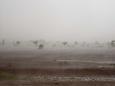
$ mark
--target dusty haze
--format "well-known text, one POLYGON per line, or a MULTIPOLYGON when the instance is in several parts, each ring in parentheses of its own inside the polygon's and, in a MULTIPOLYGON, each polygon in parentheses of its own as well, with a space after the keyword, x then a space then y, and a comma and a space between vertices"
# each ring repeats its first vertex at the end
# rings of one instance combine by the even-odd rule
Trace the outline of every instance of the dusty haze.
POLYGON ((115 86, 115 0, 0 0, 0 86, 115 86))
POLYGON ((115 10, 115 5, 114 7, 115 1, 113 0, 0 0, 0 39, 19 40, 41 39, 50 40, 66 40, 70 41, 74 40, 83 41, 97 41, 95 40, 104 41, 113 40, 115 36, 115 10))

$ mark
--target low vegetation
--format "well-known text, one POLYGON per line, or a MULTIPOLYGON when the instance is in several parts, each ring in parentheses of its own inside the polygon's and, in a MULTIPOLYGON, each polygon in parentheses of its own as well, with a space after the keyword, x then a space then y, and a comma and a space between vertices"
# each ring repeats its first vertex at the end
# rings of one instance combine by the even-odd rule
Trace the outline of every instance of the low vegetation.
POLYGON ((13 80, 17 79, 16 75, 12 73, 3 71, 0 71, 0 80, 13 80))

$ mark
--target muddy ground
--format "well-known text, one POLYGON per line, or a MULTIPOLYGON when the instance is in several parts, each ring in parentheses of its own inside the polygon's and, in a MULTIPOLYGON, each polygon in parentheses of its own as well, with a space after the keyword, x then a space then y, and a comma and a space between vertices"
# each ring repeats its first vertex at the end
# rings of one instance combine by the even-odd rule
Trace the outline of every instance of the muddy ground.
POLYGON ((0 54, 0 86, 115 86, 115 49, 78 49, 69 50, 65 49, 61 50, 53 50, 49 49, 51 50, 14 50, 8 51, 10 50, 2 51, 1 49, 0 54))

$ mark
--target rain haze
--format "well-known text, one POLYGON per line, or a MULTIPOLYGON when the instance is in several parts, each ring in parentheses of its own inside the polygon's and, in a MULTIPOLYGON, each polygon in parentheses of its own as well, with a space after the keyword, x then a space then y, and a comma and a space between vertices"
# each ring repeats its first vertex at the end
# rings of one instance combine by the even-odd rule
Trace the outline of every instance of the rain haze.
POLYGON ((37 39, 54 40, 64 40, 71 41, 75 40, 82 41, 108 41, 112 40, 115 36, 115 4, 114 6, 115 2, 114 0, 0 0, 0 39, 19 40, 33 40, 37 39))

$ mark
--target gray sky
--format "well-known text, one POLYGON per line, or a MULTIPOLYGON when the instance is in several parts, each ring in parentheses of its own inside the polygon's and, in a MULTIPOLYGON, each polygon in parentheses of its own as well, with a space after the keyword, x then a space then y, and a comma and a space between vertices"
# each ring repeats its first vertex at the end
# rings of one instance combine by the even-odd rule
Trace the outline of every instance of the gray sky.
POLYGON ((90 41, 94 40, 93 41, 97 40, 102 41, 106 41, 110 40, 115 39, 115 0, 0 0, 0 39, 9 39, 14 40, 12 39, 17 39, 21 40, 22 39, 26 40, 33 39, 43 39, 41 38, 48 40, 67 40, 90 41))

